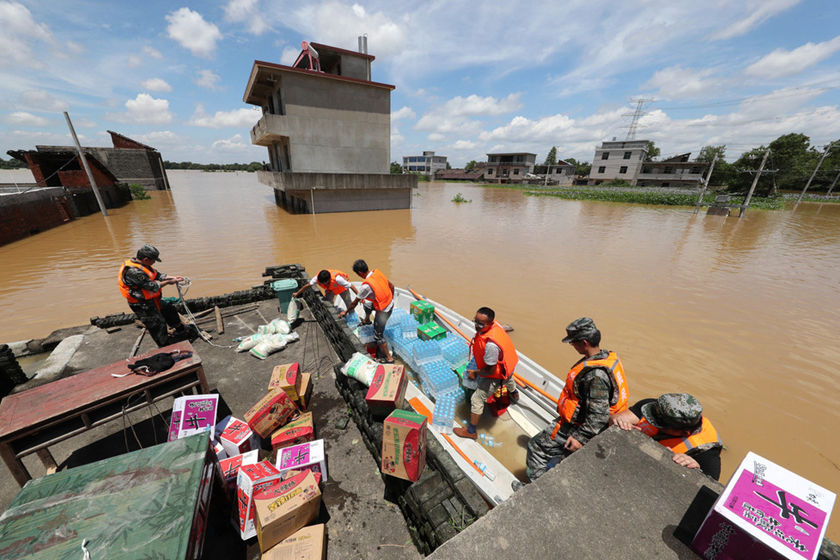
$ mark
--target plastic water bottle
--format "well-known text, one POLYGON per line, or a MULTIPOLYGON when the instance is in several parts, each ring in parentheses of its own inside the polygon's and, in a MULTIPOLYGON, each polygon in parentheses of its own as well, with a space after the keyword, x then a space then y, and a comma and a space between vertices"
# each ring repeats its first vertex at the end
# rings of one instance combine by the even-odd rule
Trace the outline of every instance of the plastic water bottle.
POLYGON ((482 474, 492 481, 495 479, 495 474, 487 468, 487 465, 480 461, 476 459, 473 464, 482 472, 482 474))

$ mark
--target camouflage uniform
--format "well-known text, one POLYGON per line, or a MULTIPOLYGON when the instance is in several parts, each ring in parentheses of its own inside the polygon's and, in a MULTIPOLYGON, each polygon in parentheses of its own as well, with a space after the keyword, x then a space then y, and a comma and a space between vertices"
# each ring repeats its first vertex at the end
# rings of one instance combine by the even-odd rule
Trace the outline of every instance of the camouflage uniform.
MULTIPOLYGON (((574 393, 580 397, 580 404, 571 422, 564 422, 553 440, 551 436, 557 423, 561 421, 561 416, 541 432, 530 439, 527 446, 526 467, 526 475, 533 481, 572 453, 564 447, 569 435, 585 445, 590 439, 605 429, 608 425, 611 391, 612 385, 609 374, 605 368, 596 367, 582 372, 574 379, 574 393)), ((603 350, 590 359, 602 359, 607 357, 609 351, 603 350)))

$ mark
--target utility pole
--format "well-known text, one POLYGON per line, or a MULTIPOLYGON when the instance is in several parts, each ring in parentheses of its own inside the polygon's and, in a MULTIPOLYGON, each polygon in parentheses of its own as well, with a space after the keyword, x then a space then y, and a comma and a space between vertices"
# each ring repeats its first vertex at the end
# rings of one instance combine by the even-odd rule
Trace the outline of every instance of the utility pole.
POLYGON ((827 193, 827 196, 830 196, 835 186, 840 178, 840 172, 838 172, 838 173, 831 185, 827 193))
POLYGON ((716 162, 718 158, 718 154, 715 154, 702 188, 697 202, 695 207, 694 214, 698 213, 704 196, 709 184, 712 173, 716 162))
POLYGON ((797 204, 801 201, 810 185, 817 171, 821 165, 823 161, 827 156, 834 142, 830 142, 826 147, 820 159, 810 177, 808 181, 802 191, 796 203, 797 204))
POLYGON ((98 188, 83 151, 81 147, 73 126, 68 113, 65 110, 64 115, 69 128, 81 161, 93 190, 96 199, 103 216, 108 216, 107 210, 99 192, 98 188))
POLYGON ((762 173, 765 164, 768 157, 770 153, 770 149, 767 149, 763 157, 759 168, 753 181, 749 191, 745 200, 740 207, 739 218, 742 217, 746 209, 749 205, 752 196, 758 181, 762 173))

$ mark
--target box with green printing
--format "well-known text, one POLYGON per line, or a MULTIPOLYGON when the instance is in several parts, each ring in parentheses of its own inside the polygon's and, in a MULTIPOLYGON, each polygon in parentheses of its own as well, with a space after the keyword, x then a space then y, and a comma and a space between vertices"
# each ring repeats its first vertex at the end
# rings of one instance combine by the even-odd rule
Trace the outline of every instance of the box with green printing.
POLYGON ((410 314, 421 324, 434 320, 434 305, 426 301, 414 301, 410 306, 410 314))
POLYGON ((425 340, 439 340, 446 337, 446 330, 432 321, 419 325, 417 330, 418 338, 425 340))

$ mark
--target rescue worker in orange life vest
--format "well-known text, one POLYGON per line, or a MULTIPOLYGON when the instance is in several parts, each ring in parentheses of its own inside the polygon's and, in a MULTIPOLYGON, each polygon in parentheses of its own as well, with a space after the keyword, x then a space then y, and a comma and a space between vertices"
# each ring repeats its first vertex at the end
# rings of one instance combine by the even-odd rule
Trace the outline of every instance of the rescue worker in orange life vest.
POLYGON ((293 294, 293 298, 298 298, 305 291, 311 287, 320 286, 324 291, 323 298, 332 303, 337 295, 341 297, 348 309, 352 299, 350 293, 351 290, 354 294, 358 293, 356 289, 349 281, 349 276, 340 270, 323 269, 306 284, 293 294))
POLYGON ((513 343, 506 331, 495 319, 495 312, 487 307, 482 307, 475 313, 474 324, 476 333, 472 343, 472 352, 478 369, 469 369, 465 371, 471 381, 477 379, 477 387, 473 393, 470 403, 470 418, 466 428, 458 426, 452 431, 458 436, 471 439, 477 439, 477 425, 483 412, 487 398, 504 385, 508 392, 510 404, 515 404, 520 398, 513 375, 518 359, 513 343))
POLYGON ((570 369, 558 403, 559 416, 555 422, 530 439, 527 445, 526 464, 526 474, 531 481, 541 476, 548 470, 580 448, 592 438, 607 428, 610 416, 626 408, 629 393, 622 365, 616 354, 600 348, 601 334, 590 317, 582 317, 566 326, 566 336, 561 342, 571 344, 577 352, 584 356, 570 369))
POLYGON ((702 415, 702 407, 695 397, 686 393, 671 393, 662 395, 656 399, 643 399, 626 410, 611 417, 609 425, 616 425, 625 430, 640 430, 674 452, 673 460, 678 464, 691 469, 699 469, 706 475, 718 480, 720 475, 721 467, 720 457, 722 444, 714 427, 708 419, 702 415))
POLYGON ((353 265, 353 270, 359 277, 363 279, 362 286, 358 291, 355 299, 348 305, 348 309, 340 313, 338 317, 343 317, 361 301, 366 312, 363 324, 370 324, 370 315, 375 309, 374 330, 374 341, 378 347, 377 355, 380 362, 393 364, 394 360, 384 336, 385 326, 394 308, 394 286, 380 270, 376 269, 370 270, 366 262, 359 258, 353 265))
POLYGON ((169 276, 156 270, 153 266, 156 262, 160 262, 159 252, 154 246, 146 244, 137 251, 135 258, 125 261, 118 273, 118 284, 121 292, 128 302, 129 307, 146 327, 153 339, 160 348, 187 339, 195 339, 198 334, 194 327, 188 328, 183 325, 176 309, 169 303, 162 300, 161 287, 174 284, 185 280, 180 276, 169 276), (174 334, 169 334, 167 326, 174 328, 174 334))

